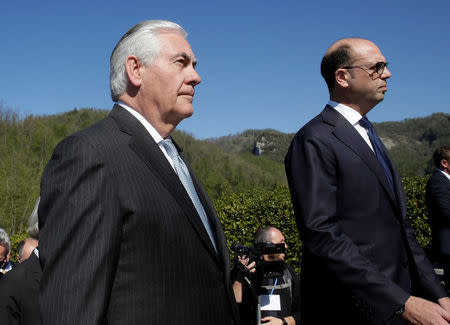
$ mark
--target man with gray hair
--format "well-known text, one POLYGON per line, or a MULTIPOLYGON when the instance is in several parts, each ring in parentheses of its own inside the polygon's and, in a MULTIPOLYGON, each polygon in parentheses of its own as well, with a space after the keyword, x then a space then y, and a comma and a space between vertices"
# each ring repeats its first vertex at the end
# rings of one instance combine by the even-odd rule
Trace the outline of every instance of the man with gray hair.
POLYGON ((98 123, 63 140, 56 148, 42 176, 39 212, 40 230, 39 254, 43 273, 40 290, 42 324, 233 324, 238 322, 237 310, 229 277, 229 256, 223 231, 214 208, 203 187, 170 135, 179 123, 193 114, 194 88, 202 81, 195 69, 197 60, 186 38, 186 32, 177 24, 167 21, 145 21, 131 28, 120 40, 113 51, 110 61, 110 83, 112 100, 116 103, 108 117, 98 123))
POLYGON ((14 264, 10 261, 11 247, 11 243, 9 237, 7 233, 4 229, 0 228, 0 278, 5 274, 12 269, 13 265, 14 264))
POLYGON ((38 245, 38 241, 34 238, 30 237, 27 237, 18 244, 17 249, 17 255, 19 263, 21 263, 28 259, 38 245))

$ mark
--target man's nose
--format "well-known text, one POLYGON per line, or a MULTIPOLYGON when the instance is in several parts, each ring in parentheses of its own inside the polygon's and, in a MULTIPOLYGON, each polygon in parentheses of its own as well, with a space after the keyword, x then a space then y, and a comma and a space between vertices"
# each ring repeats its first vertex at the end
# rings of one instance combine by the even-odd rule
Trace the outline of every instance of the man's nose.
POLYGON ((390 78, 392 74, 391 73, 387 67, 386 66, 381 77, 382 79, 386 79, 390 78))
POLYGON ((193 66, 190 70, 187 81, 187 83, 192 85, 195 86, 199 84, 202 80, 200 76, 193 66))

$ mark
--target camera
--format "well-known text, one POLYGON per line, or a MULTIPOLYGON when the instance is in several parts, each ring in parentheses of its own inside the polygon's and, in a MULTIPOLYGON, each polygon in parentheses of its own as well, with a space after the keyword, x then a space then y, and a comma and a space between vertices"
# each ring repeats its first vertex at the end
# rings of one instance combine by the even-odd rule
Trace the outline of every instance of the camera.
MULTIPOLYGON (((284 270, 284 260, 275 260, 265 261, 262 255, 273 255, 285 253, 285 244, 283 243, 276 244, 269 242, 262 243, 258 243, 253 247, 246 246, 241 244, 233 244, 230 249, 238 256, 243 256, 249 258, 249 263, 255 261, 258 278, 273 278, 283 276, 284 270)), ((249 273, 245 266, 238 262, 236 264, 239 270, 244 273, 249 273)))
POLYGON ((251 261, 255 261, 262 260, 262 256, 267 254, 268 255, 278 254, 285 253, 285 244, 283 243, 276 244, 269 242, 265 242, 263 243, 259 243, 254 246, 256 247, 251 247, 240 244, 233 244, 230 249, 235 253, 240 256, 244 256, 248 257, 251 261))

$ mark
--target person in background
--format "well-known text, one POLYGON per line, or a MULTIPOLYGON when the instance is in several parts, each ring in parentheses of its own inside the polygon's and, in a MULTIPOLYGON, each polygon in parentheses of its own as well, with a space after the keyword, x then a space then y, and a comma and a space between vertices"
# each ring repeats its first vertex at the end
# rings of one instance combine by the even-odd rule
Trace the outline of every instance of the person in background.
MULTIPOLYGON (((249 284, 244 280, 242 275, 238 271, 235 282, 233 284, 233 288, 240 312, 242 323, 246 325, 255 324, 257 319, 265 324, 278 325, 291 325, 300 324, 300 280, 297 274, 288 264, 284 263, 286 257, 286 253, 279 253, 275 254, 263 254, 262 259, 255 270, 255 262, 249 263, 248 257, 238 257, 237 263, 241 263, 251 271, 251 283, 249 284), (268 274, 259 274, 266 271, 264 264, 268 265, 272 262, 282 262, 281 272, 276 276, 272 276, 268 277, 268 274), (255 297, 251 290, 256 290, 258 298, 255 297), (250 284, 254 288, 249 288, 250 284)), ((257 230, 254 236, 254 243, 255 247, 262 247, 268 243, 277 244, 283 244, 285 249, 287 249, 286 239, 280 230, 274 227, 264 227, 257 230)))
POLYGON ((11 254, 11 244, 10 239, 7 233, 4 229, 0 228, 0 278, 1 278, 14 267, 14 263, 10 260, 11 254))
POLYGON ((426 204, 429 211, 432 231, 432 258, 440 264, 444 270, 444 281, 447 292, 450 292, 450 146, 443 146, 436 149, 433 155, 433 159, 436 169, 430 177, 427 183, 426 190, 426 204))
POLYGON ((39 199, 38 199, 28 221, 29 226, 28 231, 29 237, 25 240, 22 254, 19 253, 21 263, 14 267, 0 282, 0 319, 9 325, 41 325, 38 299, 39 289, 39 285, 42 273, 39 261, 39 251, 37 247, 37 240, 39 233, 37 210, 39 199), (30 248, 30 256, 26 256, 30 248))
POLYGON ((18 262, 21 263, 27 259, 29 258, 33 251, 38 245, 38 240, 34 238, 30 237, 27 237, 18 244, 17 249, 17 254, 18 262))

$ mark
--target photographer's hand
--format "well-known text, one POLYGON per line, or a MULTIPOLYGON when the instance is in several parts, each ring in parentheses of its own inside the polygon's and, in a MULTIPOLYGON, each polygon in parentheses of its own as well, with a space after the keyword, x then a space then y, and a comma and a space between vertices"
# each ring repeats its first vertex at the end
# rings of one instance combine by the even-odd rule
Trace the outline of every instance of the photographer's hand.
MULTIPOLYGON (((261 319, 262 323, 261 325, 281 325, 283 324, 283 320, 279 318, 271 317, 273 316, 269 316, 261 319)), ((289 325, 295 325, 295 320, 293 317, 289 316, 285 318, 284 317, 285 322, 289 325)))
POLYGON ((254 273, 256 270, 255 265, 256 267, 256 262, 253 262, 249 264, 249 258, 246 256, 237 256, 237 261, 246 267, 247 269, 250 273, 254 273))
MULTIPOLYGON (((233 290, 235 297, 236 303, 242 303, 243 283, 244 279, 242 274, 240 274, 236 279, 233 284, 233 290)), ((249 258, 245 256, 237 256, 236 261, 235 263, 239 263, 247 269, 249 273, 253 273, 256 271, 255 267, 256 263, 254 262, 253 262, 249 264, 249 258)))

